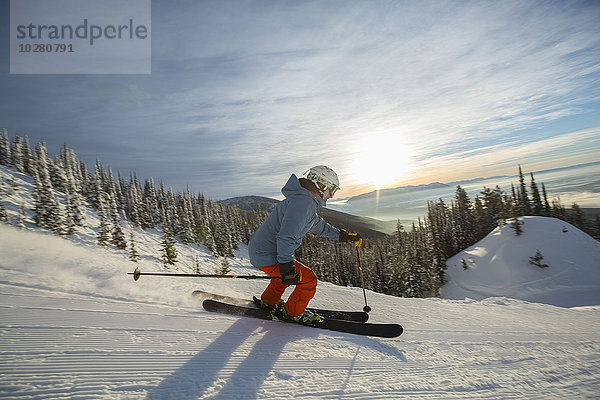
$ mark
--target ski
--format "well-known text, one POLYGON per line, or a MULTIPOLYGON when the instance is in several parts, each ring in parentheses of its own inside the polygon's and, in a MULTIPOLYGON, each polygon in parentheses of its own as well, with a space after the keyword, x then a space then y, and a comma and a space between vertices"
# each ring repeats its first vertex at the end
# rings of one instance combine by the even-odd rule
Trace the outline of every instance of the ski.
MULTIPOLYGON (((370 316, 366 312, 360 311, 341 311, 308 307, 309 310, 328 319, 334 319, 358 322, 366 322, 370 316)), ((195 290, 192 295, 214 300, 235 305, 252 308, 256 308, 256 307, 253 301, 229 296, 215 294, 199 290, 195 290)))
MULTIPOLYGON (((387 338, 393 338, 399 336, 403 333, 403 329, 401 325, 397 324, 366 323, 325 318, 324 316, 324 321, 316 325, 302 325, 316 328, 359 335, 380 337, 387 338)), ((261 309, 230 304, 215 300, 209 299, 202 301, 203 308, 207 311, 248 317, 269 320, 273 319, 269 311, 261 309)))

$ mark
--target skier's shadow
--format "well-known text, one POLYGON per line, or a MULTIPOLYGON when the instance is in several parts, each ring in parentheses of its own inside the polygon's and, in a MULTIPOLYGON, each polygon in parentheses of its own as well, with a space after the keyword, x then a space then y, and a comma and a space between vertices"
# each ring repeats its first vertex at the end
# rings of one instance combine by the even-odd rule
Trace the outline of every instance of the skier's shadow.
MULTIPOLYGON (((256 399, 264 382, 272 372, 279 357, 286 345, 296 340, 303 340, 309 338, 316 338, 322 333, 317 329, 303 329, 301 334, 293 333, 292 327, 282 323, 276 325, 271 321, 265 321, 257 325, 256 320, 241 318, 236 321, 212 343, 149 392, 147 400, 156 400, 169 398, 187 400, 196 399, 205 395, 212 399, 231 399, 235 398, 256 399), (257 331, 263 335, 253 346, 249 354, 243 348, 237 356, 237 350, 257 331), (238 356, 241 361, 237 366, 227 366, 235 363, 238 356), (232 374, 228 374, 227 368, 235 368, 232 374)), ((349 335, 345 340, 357 344, 357 350, 365 345, 377 351, 383 352, 405 362, 406 358, 403 351, 374 339, 364 337, 356 338, 349 335)), ((352 368, 347 372, 352 373, 352 368)))
POLYGON ((228 363, 235 364, 237 349, 245 343, 254 333, 272 322, 266 321, 257 326, 256 320, 240 318, 207 347, 191 359, 163 381, 148 394, 147 399, 154 400, 171 398, 186 400, 197 399, 201 396, 208 395, 214 399, 226 399, 239 398, 241 390, 244 398, 255 399, 262 384, 272 370, 274 365, 286 344, 306 336, 289 336, 282 335, 281 330, 284 326, 277 328, 270 327, 263 336, 254 345, 250 353, 246 354, 244 350, 240 351, 241 363, 236 367, 232 375, 227 374, 228 363))

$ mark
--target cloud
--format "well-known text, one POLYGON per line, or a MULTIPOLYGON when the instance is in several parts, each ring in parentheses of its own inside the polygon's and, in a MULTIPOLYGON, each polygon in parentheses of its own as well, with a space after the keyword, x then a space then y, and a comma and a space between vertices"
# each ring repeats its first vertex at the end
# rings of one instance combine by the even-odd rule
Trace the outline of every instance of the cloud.
MULTIPOLYGON (((137 171, 140 177, 152 175, 177 188, 188 186, 219 198, 251 193, 276 194, 291 172, 301 173, 314 164, 328 164, 345 180, 343 196, 361 188, 352 176, 359 153, 355 145, 368 136, 393 136, 411 152, 414 167, 410 174, 435 181, 441 165, 480 163, 491 170, 511 160, 500 156, 502 148, 512 148, 539 159, 575 160, 578 154, 543 128, 573 116, 598 112, 600 32, 597 22, 600 6, 594 2, 551 3, 544 1, 462 2, 347 2, 344 7, 325 1, 298 2, 180 1, 177 6, 159 1, 152 3, 152 76, 0 76, 0 81, 7 90, 7 99, 0 103, 0 110, 10 128, 61 143, 65 141, 91 162, 97 156, 116 169, 137 171), (530 150, 540 141, 548 147, 543 157, 530 150)), ((564 131, 581 131, 582 126, 572 126, 564 131)))
POLYGON ((600 127, 565 133, 536 141, 516 140, 463 151, 452 154, 447 154, 429 158, 420 164, 418 171, 423 179, 427 172, 433 170, 440 171, 438 176, 446 178, 448 182, 453 175, 457 180, 514 173, 515 167, 520 164, 526 166, 527 170, 534 171, 548 169, 558 166, 564 166, 598 161, 598 154, 600 154, 600 127))

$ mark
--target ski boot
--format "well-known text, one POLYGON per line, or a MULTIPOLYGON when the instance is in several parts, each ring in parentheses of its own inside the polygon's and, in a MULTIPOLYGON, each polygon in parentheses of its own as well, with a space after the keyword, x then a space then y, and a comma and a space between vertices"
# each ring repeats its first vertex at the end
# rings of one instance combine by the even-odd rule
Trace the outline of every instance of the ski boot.
POLYGON ((287 322, 293 322, 304 325, 312 326, 316 326, 320 325, 323 321, 323 317, 307 309, 300 315, 295 317, 290 315, 286 309, 284 305, 281 309, 276 309, 272 314, 275 318, 287 322))
POLYGON ((277 305, 273 306, 266 303, 262 298, 258 298, 255 296, 253 296, 253 301, 255 305, 257 308, 271 312, 280 307, 284 304, 283 300, 280 301, 277 305))

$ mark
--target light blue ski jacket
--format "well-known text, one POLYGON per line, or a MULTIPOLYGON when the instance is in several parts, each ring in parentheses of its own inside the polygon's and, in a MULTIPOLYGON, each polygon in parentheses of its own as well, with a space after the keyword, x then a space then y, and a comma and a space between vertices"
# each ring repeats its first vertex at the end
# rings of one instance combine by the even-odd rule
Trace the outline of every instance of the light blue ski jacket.
POLYGON ((293 252, 301 245, 302 239, 309 230, 318 235, 327 237, 335 241, 339 241, 339 230, 328 224, 316 214, 318 208, 324 206, 325 202, 321 197, 302 187, 296 175, 292 174, 282 190, 285 199, 278 204, 265 221, 252 236, 249 242, 249 252, 250 262, 256 267, 263 267, 276 264, 289 262, 293 260, 293 252))

